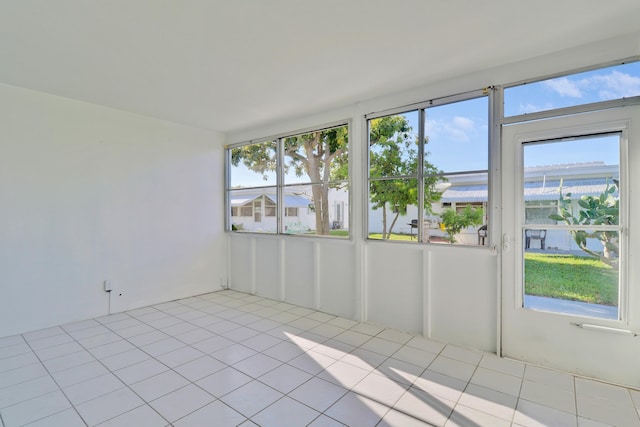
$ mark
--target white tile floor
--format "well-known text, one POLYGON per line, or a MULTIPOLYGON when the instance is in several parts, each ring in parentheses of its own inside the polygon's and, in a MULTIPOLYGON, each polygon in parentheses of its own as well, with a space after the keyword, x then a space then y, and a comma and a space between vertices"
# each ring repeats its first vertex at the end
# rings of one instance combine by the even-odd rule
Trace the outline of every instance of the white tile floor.
POLYGON ((508 360, 491 355, 368 324, 362 324, 309 309, 232 291, 223 291, 0 339, 0 424, 4 426, 180 426, 408 426, 640 426, 640 392, 508 360))

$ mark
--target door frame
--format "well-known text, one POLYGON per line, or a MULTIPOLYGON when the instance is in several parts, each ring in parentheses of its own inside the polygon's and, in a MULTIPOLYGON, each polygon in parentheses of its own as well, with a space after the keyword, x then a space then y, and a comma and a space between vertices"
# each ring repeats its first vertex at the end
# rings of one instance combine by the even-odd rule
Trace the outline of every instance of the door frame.
MULTIPOLYGON (((633 161, 629 140, 640 141, 640 107, 630 107, 554 118, 505 126, 502 130, 501 143, 502 199, 500 276, 499 329, 499 355, 540 365, 627 385, 640 386, 640 366, 631 362, 632 357, 621 353, 637 354, 640 344, 640 338, 633 337, 640 329, 640 325, 633 315, 640 316, 639 292, 627 286, 637 274, 631 271, 630 252, 632 239, 629 212, 632 205, 639 205, 630 199, 631 173, 629 166, 633 161), (622 132, 620 146, 621 211, 622 235, 621 250, 627 261, 620 269, 621 293, 620 320, 590 318, 567 314, 540 312, 523 308, 522 264, 523 250, 522 226, 523 210, 522 143, 610 132, 622 132), (599 366, 598 360, 603 360, 608 367, 599 366), (620 349, 615 352, 608 352, 612 349, 620 349)), ((634 242, 640 237, 636 232, 634 242)))

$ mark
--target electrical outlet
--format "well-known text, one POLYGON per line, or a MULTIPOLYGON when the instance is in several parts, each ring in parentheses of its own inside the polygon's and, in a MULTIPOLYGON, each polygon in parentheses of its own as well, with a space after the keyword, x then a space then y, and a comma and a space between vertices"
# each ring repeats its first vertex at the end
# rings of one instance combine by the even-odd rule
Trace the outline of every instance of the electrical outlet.
POLYGON ((107 292, 111 292, 112 290, 112 285, 110 280, 105 280, 103 283, 104 291, 107 292))

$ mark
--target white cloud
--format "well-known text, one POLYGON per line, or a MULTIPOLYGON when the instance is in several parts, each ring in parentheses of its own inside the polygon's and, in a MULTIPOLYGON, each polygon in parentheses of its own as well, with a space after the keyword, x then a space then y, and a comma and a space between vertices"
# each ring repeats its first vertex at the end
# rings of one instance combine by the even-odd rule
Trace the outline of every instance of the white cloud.
POLYGON ((437 135, 441 134, 442 127, 438 121, 434 120, 426 119, 425 122, 425 132, 427 136, 433 137, 437 135))
POLYGON ((545 111, 555 108, 553 104, 549 103, 545 103, 544 105, 537 105, 529 103, 524 104, 520 103, 522 104, 519 104, 518 109, 519 114, 527 114, 536 112, 545 111))
POLYGON ((476 124, 473 120, 466 117, 456 116, 451 119, 446 121, 426 120, 425 123, 425 133, 431 138, 438 138, 440 137, 457 141, 464 142, 470 140, 470 134, 475 132, 476 128, 476 124))
POLYGON ((452 121, 452 125, 460 129, 466 130, 470 130, 474 128, 474 121, 468 118, 459 116, 455 116, 452 121))
POLYGON ((625 97, 635 96, 640 94, 640 77, 631 76, 631 75, 614 70, 613 72, 607 75, 597 75, 589 79, 597 89, 600 99, 605 100, 615 99, 625 97))
POLYGON ((519 112, 522 114, 526 114, 541 111, 544 109, 536 105, 529 103, 526 104, 520 104, 518 108, 519 112))
POLYGON ((582 98, 582 92, 576 83, 576 82, 570 80, 566 77, 562 77, 544 82, 546 86, 558 93, 561 96, 566 97, 582 98))

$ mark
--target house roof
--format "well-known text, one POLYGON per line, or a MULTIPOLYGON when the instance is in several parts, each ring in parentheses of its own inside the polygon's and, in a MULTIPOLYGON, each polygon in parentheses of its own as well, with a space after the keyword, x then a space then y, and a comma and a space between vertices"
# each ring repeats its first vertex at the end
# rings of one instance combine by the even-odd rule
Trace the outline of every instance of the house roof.
MULTIPOLYGON (((275 194, 272 194, 256 192, 257 193, 230 194, 229 198, 231 206, 243 206, 263 196, 263 195, 274 203, 277 203, 275 194)), ((297 195, 284 195, 284 201, 285 207, 308 207, 311 201, 303 196, 297 195)))
MULTIPOLYGON (((613 178, 583 178, 563 180, 556 179, 550 180, 546 180, 541 177, 536 177, 532 179, 524 182, 524 197, 525 201, 538 200, 557 200, 559 196, 559 191, 562 181, 562 191, 565 195, 571 192, 571 197, 575 199, 585 196, 593 196, 601 194, 608 186, 613 185, 613 178)), ((487 184, 456 185, 454 184, 445 190, 442 194, 440 201, 446 203, 463 203, 486 202, 488 198, 487 184)))

